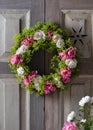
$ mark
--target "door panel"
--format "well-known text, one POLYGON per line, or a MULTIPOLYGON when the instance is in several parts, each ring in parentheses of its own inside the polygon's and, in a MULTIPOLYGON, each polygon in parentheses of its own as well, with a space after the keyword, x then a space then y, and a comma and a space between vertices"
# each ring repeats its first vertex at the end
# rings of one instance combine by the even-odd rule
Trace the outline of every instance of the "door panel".
MULTIPOLYGON (((13 1, 9 0, 4 0, 6 1, 0 1, 0 49, 0 76, 6 78, 11 77, 10 79, 14 81, 14 76, 11 72, 8 66, 7 59, 11 45, 15 44, 14 43, 14 39, 13 38, 15 33, 20 33, 25 26, 27 28, 35 24, 36 22, 41 21, 43 22, 44 20, 44 0, 36 0, 35 2, 30 0, 25 0, 27 1, 21 0, 22 1, 17 0, 13 1)), ((39 130, 37 129, 43 130, 44 128, 44 97, 40 97, 40 98, 35 95, 31 95, 31 98, 29 93, 22 89, 23 88, 19 89, 20 84, 18 83, 17 87, 15 88, 13 87, 12 89, 12 85, 8 92, 9 93, 10 92, 11 93, 9 97, 7 97, 7 101, 9 99, 10 103, 10 96, 13 101, 14 99, 14 104, 19 103, 19 111, 15 112, 16 114, 14 115, 13 115, 13 112, 11 113, 11 117, 12 117, 12 114, 14 117, 13 120, 14 125, 12 126, 11 118, 5 113, 5 120, 7 117, 9 121, 7 121, 7 127, 2 127, 4 126, 2 120, 0 121, 1 127, 0 129, 5 130, 39 130), (19 101, 16 97, 12 99, 12 92, 13 94, 16 88, 16 90, 16 92, 19 88, 18 94, 19 92, 19 101), (14 120, 16 117, 16 121, 14 120), (36 126, 36 122, 37 120, 37 124, 36 126), (30 111, 31 108, 31 113, 30 111), (17 124, 16 122, 17 120, 17 124), (11 121, 11 125, 10 123, 11 121)), ((39 69, 40 74, 43 74, 44 72, 44 51, 40 50, 37 55, 35 55, 33 62, 33 68, 36 67, 39 69), (38 55, 38 59, 41 59, 41 61, 37 60, 36 61, 38 55), (36 66, 34 65, 37 64, 36 66)), ((12 111, 12 108, 9 103, 8 106, 6 109, 10 114, 10 106, 12 111)), ((0 102, 2 104, 6 94, 5 94, 0 102)), ((2 107, 0 110, 0 114, 1 112, 3 114, 2 107)), ((2 83, 0 83, 1 87, 3 89, 2 83)), ((13 102, 10 104, 13 105, 13 102)), ((5 104, 6 105, 7 105, 6 101, 5 104)), ((2 116, 3 119, 3 115, 2 116)))
POLYGON ((1 103, 0 108, 0 129, 3 130, 20 130, 20 126, 19 122, 20 124, 19 113, 19 106, 20 108, 19 100, 20 96, 19 98, 19 86, 15 79, 15 77, 14 79, 12 75, 12 79, 8 74, 8 78, 7 76, 5 77, 6 76, 2 77, 4 76, 1 77, 0 75, 0 105, 1 103))
MULTIPOLYGON (((46 18, 45 16, 46 21, 49 20, 51 20, 61 26, 59 27, 65 28, 68 30, 69 34, 69 36, 74 36, 74 40, 73 38, 72 40, 78 48, 79 47, 81 55, 81 59, 79 76, 72 81, 68 90, 63 92, 57 93, 50 96, 46 96, 45 101, 45 124, 46 130, 52 130, 50 129, 57 130, 61 130, 63 124, 66 119, 67 115, 70 111, 75 110, 75 112, 78 107, 78 102, 81 98, 83 96, 88 95, 93 96, 93 92, 92 94, 93 88, 93 46, 92 25, 92 10, 86 10, 83 8, 89 9, 93 7, 93 5, 91 5, 93 2, 91 1, 84 1, 82 0, 76 1, 70 0, 72 1, 58 0, 60 1, 54 0, 52 1, 46 0, 46 18), (82 35, 87 35, 84 37, 82 37, 82 35), (74 41, 78 40, 77 41, 77 42, 74 41), (77 8, 78 10, 75 9, 77 8)), ((48 62, 50 59, 50 57, 46 55, 46 58, 48 62)), ((48 72, 49 70, 46 66, 47 70, 48 72)))
POLYGON ((8 56, 9 56, 9 52, 11 47, 14 43, 14 35, 17 33, 21 32, 24 27, 26 27, 26 28, 30 27, 30 11, 28 10, 1 10, 0 13, 0 35, 1 33, 0 38, 1 43, 0 54, 0 61, 7 62, 8 56))

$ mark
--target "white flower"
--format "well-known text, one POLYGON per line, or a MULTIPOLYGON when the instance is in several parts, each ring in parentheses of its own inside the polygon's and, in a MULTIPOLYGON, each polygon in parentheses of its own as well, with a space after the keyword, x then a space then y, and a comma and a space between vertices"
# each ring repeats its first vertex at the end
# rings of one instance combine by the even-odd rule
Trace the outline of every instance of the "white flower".
POLYGON ((59 81, 55 83, 58 89, 59 88, 63 86, 63 83, 60 81, 59 81))
POLYGON ((58 39, 56 44, 57 48, 62 48, 63 47, 65 43, 64 43, 63 39, 59 38, 61 39, 58 39))
POLYGON ((54 78, 56 86, 58 87, 56 88, 59 88, 63 86, 63 84, 57 76, 56 78, 54 78))
POLYGON ((82 98, 79 102, 79 106, 83 107, 86 103, 90 102, 90 96, 86 96, 82 98))
POLYGON ((86 119, 81 119, 80 123, 81 122, 82 123, 86 123, 86 119))
POLYGON ((34 40, 45 39, 45 33, 41 30, 37 30, 35 33, 33 38, 34 40))
POLYGON ((57 43, 58 40, 61 39, 61 35, 57 34, 52 37, 54 38, 52 38, 55 43, 57 43))
POLYGON ((67 119, 68 122, 72 121, 75 117, 75 115, 76 115, 74 111, 72 111, 72 112, 68 114, 67 119))
POLYGON ((70 68, 76 68, 77 64, 77 60, 75 59, 66 59, 65 64, 70 68))
POLYGON ((39 83, 41 82, 42 78, 40 75, 37 75, 34 79, 34 86, 37 91, 41 90, 39 88, 39 83))
POLYGON ((24 73, 24 69, 22 67, 18 67, 20 68, 17 68, 17 72, 19 75, 23 75, 24 73))
POLYGON ((27 48, 27 46, 23 45, 21 45, 20 48, 17 49, 16 54, 18 54, 18 55, 26 52, 27 48))

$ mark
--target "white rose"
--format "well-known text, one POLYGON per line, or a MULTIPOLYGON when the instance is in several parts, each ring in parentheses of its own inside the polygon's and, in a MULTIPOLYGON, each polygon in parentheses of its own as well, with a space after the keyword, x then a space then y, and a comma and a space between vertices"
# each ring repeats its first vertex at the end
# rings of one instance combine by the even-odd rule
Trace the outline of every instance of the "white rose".
POLYGON ((74 111, 72 111, 72 112, 68 114, 67 119, 68 122, 72 121, 75 117, 75 115, 76 115, 74 111))
POLYGON ((41 82, 42 78, 40 75, 37 75, 34 79, 34 86, 37 91, 41 90, 39 88, 39 83, 41 82))
POLYGON ((17 68, 17 72, 19 75, 23 75, 24 73, 24 69, 22 67, 18 67, 20 68, 17 68))
POLYGON ((58 40, 61 39, 61 35, 57 34, 52 37, 54 38, 52 38, 55 43, 57 43, 58 40))
POLYGON ((77 64, 77 60, 75 59, 66 59, 65 64, 70 68, 76 68, 77 64))
POLYGON ((57 76, 56 78, 54 78, 56 86, 58 87, 56 88, 59 88, 63 86, 63 84, 57 76))
POLYGON ((41 30, 37 30, 35 33, 33 38, 34 40, 45 39, 45 33, 41 30))
POLYGON ((86 123, 86 119, 81 119, 80 123, 81 122, 82 123, 86 123))
POLYGON ((27 46, 23 45, 21 45, 20 48, 17 49, 16 54, 18 54, 18 55, 26 52, 27 48, 27 46))
POLYGON ((59 80, 56 84, 57 88, 59 88, 63 86, 63 83, 60 81, 59 80))
POLYGON ((85 104, 89 102, 90 102, 90 96, 86 96, 82 98, 79 102, 79 106, 84 107, 85 104))
POLYGON ((64 43, 63 39, 60 38, 60 40, 59 38, 56 44, 57 48, 62 48, 63 47, 65 43, 64 43))

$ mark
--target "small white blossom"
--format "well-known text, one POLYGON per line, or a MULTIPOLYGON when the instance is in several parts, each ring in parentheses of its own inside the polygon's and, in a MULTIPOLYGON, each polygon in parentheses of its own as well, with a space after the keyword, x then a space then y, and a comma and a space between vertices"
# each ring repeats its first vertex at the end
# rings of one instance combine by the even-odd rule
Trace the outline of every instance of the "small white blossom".
POLYGON ((17 68, 17 72, 18 74, 23 76, 24 72, 24 69, 22 67, 18 67, 20 68, 17 68))
POLYGON ((79 106, 83 107, 86 103, 90 102, 90 96, 86 96, 82 98, 79 102, 79 106))
POLYGON ((57 43, 60 38, 61 40, 61 35, 57 34, 52 37, 54 38, 52 38, 55 43, 57 43))
POLYGON ((56 44, 57 48, 62 48, 63 47, 65 43, 64 43, 63 39, 59 38, 61 39, 58 39, 56 44))
POLYGON ((37 91, 41 90, 39 88, 39 83, 41 82, 42 78, 40 75, 37 75, 34 79, 34 86, 37 91))
POLYGON ((72 121, 75 117, 75 115, 76 115, 74 111, 72 111, 72 112, 68 114, 67 119, 68 122, 72 121))
POLYGON ((63 86, 63 83, 60 81, 59 80, 56 84, 57 88, 59 88, 63 86))
POLYGON ((76 68, 77 64, 77 60, 75 59, 66 59, 65 64, 70 68, 76 68))
POLYGON ((54 78, 56 86, 58 87, 56 88, 59 88, 63 86, 63 84, 57 76, 56 78, 54 78))
POLYGON ((45 33, 41 30, 37 30, 35 33, 33 38, 34 40, 45 39, 45 33))
POLYGON ((86 119, 81 119, 80 123, 81 122, 82 123, 86 123, 86 119))
POLYGON ((27 50, 27 46, 23 45, 22 45, 17 49, 16 54, 18 54, 18 55, 26 52, 27 50))

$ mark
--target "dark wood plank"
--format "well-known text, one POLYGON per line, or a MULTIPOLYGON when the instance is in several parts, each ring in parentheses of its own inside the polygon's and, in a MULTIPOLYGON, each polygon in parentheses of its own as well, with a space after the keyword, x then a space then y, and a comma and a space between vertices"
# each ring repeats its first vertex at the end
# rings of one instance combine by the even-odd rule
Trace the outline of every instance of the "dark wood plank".
MULTIPOLYGON (((31 121, 30 125, 30 129, 33 130, 45 130, 44 121, 44 99, 43 95, 42 97, 39 96, 38 98, 35 94, 31 94, 30 103, 31 104, 30 107, 30 121, 31 121)), ((44 22, 44 0, 31 0, 31 26, 35 25, 36 23, 40 21, 40 22, 44 22)), ((40 52, 35 53, 33 61, 33 67, 38 69, 39 73, 42 74, 44 73, 44 51, 40 50, 38 51, 40 52)))
POLYGON ((33 130, 45 130, 44 126, 45 128, 44 123, 44 97, 38 97, 34 94, 31 95, 30 105, 31 103, 30 107, 31 105, 30 110, 30 129, 33 130))

